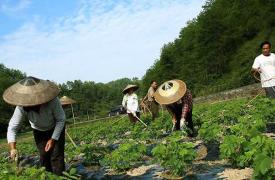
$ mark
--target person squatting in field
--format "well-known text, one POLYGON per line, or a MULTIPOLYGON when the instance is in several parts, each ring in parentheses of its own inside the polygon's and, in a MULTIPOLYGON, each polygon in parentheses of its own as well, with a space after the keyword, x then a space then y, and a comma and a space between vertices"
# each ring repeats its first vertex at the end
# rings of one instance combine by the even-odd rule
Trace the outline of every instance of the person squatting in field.
POLYGON ((148 90, 147 95, 143 98, 142 103, 144 103, 144 105, 148 104, 148 107, 152 115, 152 118, 153 120, 159 116, 159 104, 155 101, 154 94, 157 89, 158 86, 156 81, 154 79, 150 84, 150 88, 148 90), (146 102, 147 100, 147 104, 146 102))
POLYGON ((136 85, 127 85, 125 89, 123 91, 124 96, 123 98, 122 105, 126 110, 129 118, 132 123, 136 123, 138 121, 137 116, 139 119, 140 115, 138 100, 138 97, 135 92, 138 88, 138 86, 136 85))
POLYGON ((192 137, 194 134, 194 130, 192 118, 192 113, 193 103, 191 91, 187 89, 186 85, 183 81, 174 79, 176 80, 171 80, 164 83, 158 88, 154 95, 155 99, 158 103, 166 106, 167 110, 171 113, 172 117, 172 121, 176 130, 187 130, 188 135, 192 137))
POLYGON ((275 54, 273 53, 271 53, 271 43, 267 41, 263 41, 260 46, 262 50, 262 54, 256 57, 252 66, 252 72, 256 72, 260 74, 260 78, 262 86, 265 90, 266 94, 267 97, 271 98, 275 98, 275 54))
POLYGON ((15 161, 18 157, 18 152, 16 148, 16 135, 24 118, 24 114, 27 117, 33 130, 34 139, 40 155, 40 164, 45 167, 47 171, 52 172, 57 175, 62 175, 62 173, 65 169, 64 155, 65 135, 65 123, 66 117, 58 97, 57 97, 60 91, 57 86, 52 82, 32 77, 27 77, 8 88, 4 93, 3 97, 6 102, 16 107, 9 123, 7 134, 7 139, 10 149, 10 157, 15 161))

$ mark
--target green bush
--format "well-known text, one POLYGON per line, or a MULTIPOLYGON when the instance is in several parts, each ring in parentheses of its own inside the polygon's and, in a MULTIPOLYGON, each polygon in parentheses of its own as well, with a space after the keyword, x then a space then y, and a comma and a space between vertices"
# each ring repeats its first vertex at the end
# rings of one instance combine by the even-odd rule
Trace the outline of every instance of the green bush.
POLYGON ((183 175, 186 171, 187 169, 195 158, 196 157, 196 153, 194 149, 194 144, 192 143, 188 143, 179 141, 180 137, 180 132, 177 132, 176 135, 172 135, 172 137, 168 138, 166 143, 164 144, 158 144, 152 151, 152 153, 156 161, 158 162, 164 167, 168 169, 175 175, 183 175))
POLYGON ((126 170, 132 167, 137 163, 141 161, 143 156, 146 154, 146 146, 143 144, 138 143, 134 142, 129 143, 121 144, 118 149, 115 150, 110 154, 106 156, 105 157, 102 162, 104 165, 108 165, 113 169, 120 171, 126 170))

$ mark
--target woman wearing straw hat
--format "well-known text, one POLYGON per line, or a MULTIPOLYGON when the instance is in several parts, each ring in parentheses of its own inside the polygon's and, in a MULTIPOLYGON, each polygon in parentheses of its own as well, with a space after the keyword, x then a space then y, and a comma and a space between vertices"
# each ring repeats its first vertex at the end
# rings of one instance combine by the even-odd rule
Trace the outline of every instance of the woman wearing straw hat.
POLYGON ((127 111, 127 113, 131 122, 134 123, 135 123, 139 120, 135 117, 139 117, 140 115, 139 110, 138 99, 137 95, 134 93, 138 88, 138 86, 136 85, 127 85, 125 89, 123 90, 123 94, 125 94, 123 98, 122 105, 127 111))
POLYGON ((64 156, 65 130, 64 126, 66 117, 59 100, 57 97, 60 91, 56 85, 52 82, 32 77, 27 77, 8 88, 3 95, 4 100, 8 103, 16 106, 14 113, 10 120, 7 135, 7 139, 10 149, 10 157, 15 160, 19 157, 16 148, 16 135, 21 123, 23 120, 23 116, 26 115, 31 125, 36 145, 39 151, 41 165, 45 167, 47 171, 50 171, 58 175, 62 175, 62 173, 65 169, 64 156))
POLYGON ((189 136, 193 136, 193 132, 192 111, 193 102, 192 101, 192 95, 190 91, 186 88, 186 84, 183 81, 179 80, 171 80, 164 83, 159 87, 154 95, 156 101, 160 104, 166 105, 166 106, 168 110, 172 115, 172 121, 176 130, 184 129, 187 123, 187 127, 191 130, 191 132, 187 131, 189 136))
POLYGON ((66 96, 62 96, 60 99, 60 102, 62 106, 66 108, 67 107, 71 106, 71 105, 76 103, 76 101, 66 96))

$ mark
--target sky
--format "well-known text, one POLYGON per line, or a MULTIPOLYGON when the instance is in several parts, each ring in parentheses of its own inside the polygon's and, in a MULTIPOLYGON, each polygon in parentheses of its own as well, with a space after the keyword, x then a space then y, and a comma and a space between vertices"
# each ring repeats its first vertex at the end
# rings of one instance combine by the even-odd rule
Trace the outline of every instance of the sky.
POLYGON ((177 38, 181 29, 186 26, 186 23, 196 17, 200 12, 206 0, 0 0, 0 62, 9 68, 18 69, 30 76, 34 76, 39 78, 52 80, 59 83, 76 80, 101 82, 105 83, 114 80, 126 77, 131 78, 136 77, 141 78, 160 56, 163 45, 177 38))

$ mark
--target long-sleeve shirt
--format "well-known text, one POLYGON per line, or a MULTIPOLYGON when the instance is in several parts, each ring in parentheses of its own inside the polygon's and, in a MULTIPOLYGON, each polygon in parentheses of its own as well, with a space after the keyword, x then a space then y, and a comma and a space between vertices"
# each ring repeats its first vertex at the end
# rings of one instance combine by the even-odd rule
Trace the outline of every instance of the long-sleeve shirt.
POLYGON ((136 94, 134 93, 130 95, 129 94, 125 94, 123 98, 122 105, 123 107, 127 109, 127 113, 131 113, 138 112, 139 110, 138 102, 138 98, 136 94))
POLYGON ((186 118, 188 113, 192 110, 193 102, 192 95, 190 91, 190 90, 187 89, 187 90, 184 96, 178 101, 172 104, 168 105, 167 106, 168 111, 174 114, 175 115, 179 113, 180 111, 182 119, 183 118, 186 118))
POLYGON ((23 107, 19 106, 16 106, 14 113, 9 123, 7 135, 7 139, 8 143, 12 142, 16 142, 16 135, 20 127, 20 125, 23 120, 23 116, 26 115, 30 123, 32 128, 41 131, 46 131, 50 130, 54 128, 53 134, 52 135, 52 139, 58 140, 61 133, 64 127, 66 118, 65 115, 64 111, 58 98, 57 97, 47 103, 41 105, 39 112, 31 111, 25 111, 23 107))

